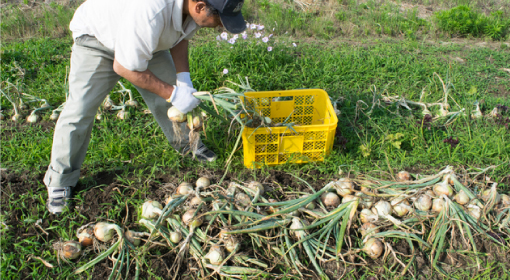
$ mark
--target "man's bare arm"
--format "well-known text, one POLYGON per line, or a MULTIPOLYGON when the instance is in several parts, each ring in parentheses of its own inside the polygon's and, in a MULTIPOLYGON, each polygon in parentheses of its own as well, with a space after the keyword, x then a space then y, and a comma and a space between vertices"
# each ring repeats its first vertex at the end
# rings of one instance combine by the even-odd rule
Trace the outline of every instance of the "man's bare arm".
POLYGON ((182 72, 190 72, 189 66, 188 53, 188 40, 181 40, 183 41, 179 42, 176 46, 171 49, 170 50, 171 55, 175 65, 177 73, 182 72))
POLYGON ((136 86, 147 90, 165 99, 169 99, 175 87, 163 81, 158 78, 148 69, 142 72, 136 71, 132 71, 123 67, 117 60, 114 60, 113 68, 116 73, 122 77, 123 77, 136 86))

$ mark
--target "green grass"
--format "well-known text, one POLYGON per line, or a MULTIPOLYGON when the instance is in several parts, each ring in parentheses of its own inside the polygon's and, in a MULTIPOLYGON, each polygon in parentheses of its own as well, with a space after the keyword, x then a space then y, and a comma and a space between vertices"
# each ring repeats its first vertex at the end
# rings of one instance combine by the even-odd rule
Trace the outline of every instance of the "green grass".
MULTIPOLYGON (((501 69, 510 66, 510 54, 503 44, 487 48, 471 46, 472 40, 457 45, 426 41, 422 35, 435 30, 431 22, 416 21, 416 12, 391 17, 396 7, 369 1, 364 8, 352 1, 339 1, 352 9, 337 11, 333 18, 318 17, 269 2, 250 3, 246 8, 251 22, 265 23, 266 34, 275 33, 267 44, 251 39, 245 42, 241 38, 233 45, 215 40, 217 32, 202 30, 192 42, 190 61, 193 81, 198 90, 212 90, 246 76, 255 90, 280 90, 302 88, 323 88, 339 104, 339 132, 346 141, 343 145, 338 138, 331 154, 325 161, 300 165, 288 164, 275 167, 265 167, 260 171, 249 171, 244 168, 242 150, 236 152, 231 170, 246 179, 262 177, 273 171, 281 171, 299 175, 313 174, 317 180, 338 177, 338 173, 368 174, 388 178, 403 168, 415 173, 432 174, 450 164, 458 171, 465 169, 472 172, 492 166, 484 173, 507 191, 510 171, 510 134, 506 126, 487 119, 472 120, 468 117, 475 101, 480 101, 485 115, 498 104, 509 106, 510 74, 501 69), (430 125, 421 125, 422 116, 419 110, 410 111, 384 104, 381 97, 399 95, 411 100, 419 100, 423 90, 425 102, 434 102, 443 96, 442 86, 435 73, 454 86, 449 95, 466 111, 467 116, 457 118, 452 124, 445 126, 445 120, 439 120, 430 125), (355 21, 360 29, 351 33, 328 29, 327 20, 339 25, 355 21), (443 141, 449 137, 458 138, 459 143, 455 148, 443 141), (355 42, 347 40, 350 35, 359 39, 355 42), (273 46, 270 53, 266 46, 273 46), (228 74, 221 74, 226 67, 228 74), (272 24, 278 18, 278 25, 272 24)), ((109 219, 122 223, 125 206, 137 207, 148 197, 154 197, 153 188, 165 176, 173 176, 179 181, 194 179, 198 174, 188 170, 205 170, 222 174, 226 160, 234 145, 237 131, 227 135, 227 127, 214 120, 207 123, 205 143, 220 155, 216 163, 204 165, 180 157, 171 147, 152 117, 133 109, 133 118, 126 121, 116 120, 114 113, 95 123, 80 183, 82 191, 76 194, 75 206, 80 207, 89 204, 84 196, 93 189, 108 189, 99 179, 103 173, 112 176, 120 191, 110 191, 111 198, 103 206, 99 219, 109 219)), ((60 238, 65 240, 74 238, 76 228, 91 221, 74 208, 57 219, 50 219, 44 205, 47 195, 41 179, 49 162, 54 127, 46 111, 42 124, 30 125, 1 121, 1 167, 6 168, 35 185, 34 189, 27 188, 22 195, 8 197, 9 204, 2 206, 1 221, 12 215, 17 218, 16 231, 1 229, 1 279, 21 278, 17 271, 30 271, 28 278, 72 278, 73 266, 65 264, 49 270, 38 260, 27 261, 30 256, 40 257, 56 265, 57 261, 50 244, 60 238), (48 237, 33 225, 39 219, 49 222, 45 229, 52 234, 48 237), (15 238, 13 232, 28 233, 22 238, 15 238)), ((66 70, 68 66, 72 41, 69 37, 57 39, 45 38, 59 35, 45 31, 35 35, 40 38, 2 43, 1 80, 17 83, 23 91, 48 100, 54 106, 60 105, 64 100, 66 70)), ((474 275, 472 271, 456 269, 454 277, 488 279, 508 274, 505 266, 487 263, 485 272, 474 275)), ((16 36, 15 24, 3 18, 2 35, 9 30, 16 36)), ((413 1, 428 5, 439 3, 447 7, 464 1, 413 1)), ((364 275, 348 274, 347 278, 368 279, 377 272, 364 269, 364 275)), ((10 104, 2 97, 1 104, 4 114, 10 115, 10 104)), ((397 273, 386 266, 384 274, 387 278, 397 277, 397 273)), ((4 197, 11 186, 9 182, 2 187, 4 197)), ((90 255, 76 263, 76 268, 90 259, 90 255)), ((480 8, 483 2, 475 1, 472 6, 480 8)), ((139 94, 134 97, 145 107, 139 94)), ((157 275, 156 271, 148 271, 148 275, 157 275)), ((113 99, 117 101, 121 97, 114 94, 113 99)), ((127 81, 126 86, 135 91, 127 81)), ((129 220, 127 226, 135 226, 129 220)))

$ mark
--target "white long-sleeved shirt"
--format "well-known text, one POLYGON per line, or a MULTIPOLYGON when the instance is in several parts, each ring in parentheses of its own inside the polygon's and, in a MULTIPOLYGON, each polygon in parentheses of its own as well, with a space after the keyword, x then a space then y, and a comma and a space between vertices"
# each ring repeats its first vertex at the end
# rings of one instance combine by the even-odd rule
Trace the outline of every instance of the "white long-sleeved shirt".
POLYGON ((148 63, 154 53, 158 51, 170 49, 184 39, 189 40, 200 27, 188 15, 183 22, 183 0, 86 0, 76 11, 70 24, 70 28, 75 39, 83 35, 95 36, 105 47, 114 51, 116 60, 124 67, 133 71, 143 71, 147 69, 148 63))

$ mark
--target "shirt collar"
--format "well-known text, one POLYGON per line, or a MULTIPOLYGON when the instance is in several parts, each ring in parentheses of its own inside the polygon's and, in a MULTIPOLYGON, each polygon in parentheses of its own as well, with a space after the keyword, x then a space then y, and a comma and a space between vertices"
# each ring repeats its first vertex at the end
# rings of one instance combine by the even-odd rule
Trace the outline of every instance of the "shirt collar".
POLYGON ((183 4, 184 0, 174 0, 173 6, 172 19, 173 25, 175 29, 177 32, 181 32, 185 35, 189 34, 190 33, 198 27, 198 26, 190 16, 187 16, 187 17, 183 24, 182 18, 183 16, 183 4))

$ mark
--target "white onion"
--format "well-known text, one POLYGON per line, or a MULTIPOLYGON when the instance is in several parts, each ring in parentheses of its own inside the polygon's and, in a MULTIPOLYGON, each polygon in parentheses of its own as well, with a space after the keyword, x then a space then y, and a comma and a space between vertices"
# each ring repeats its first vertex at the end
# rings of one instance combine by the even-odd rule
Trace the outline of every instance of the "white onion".
POLYGON ((398 217, 402 217, 406 215, 413 210, 412 209, 412 208, 407 201, 404 200, 404 201, 394 206, 393 207, 393 211, 398 217))
POLYGON ((97 239, 102 242, 106 242, 110 241, 113 237, 114 233, 114 230, 117 226, 113 224, 102 222, 98 222, 94 227, 94 234, 97 239))
POLYGON ((342 203, 346 203, 352 201, 359 200, 359 197, 352 195, 345 195, 342 199, 342 203))
POLYGON ((378 220, 378 216, 368 209, 364 209, 360 212, 359 216, 362 223, 373 223, 377 221, 378 220))
POLYGON ((204 177, 200 177, 196 182, 197 189, 198 188, 206 188, 210 186, 210 180, 208 178, 204 177))
POLYGON ((444 207, 445 202, 444 201, 444 200, 440 198, 437 198, 433 200, 432 205, 432 211, 438 213, 442 211, 444 207))
POLYGON ((124 104, 127 106, 133 107, 136 108, 140 105, 139 104, 136 100, 129 100, 124 104))
POLYGON ((208 259, 211 264, 216 265, 220 265, 223 261, 224 257, 224 253, 221 247, 217 245, 212 245, 208 253, 203 257, 206 259, 208 259))
POLYGON ((384 217, 388 216, 392 214, 392 208, 390 203, 386 201, 382 200, 380 200, 375 204, 373 209, 372 210, 373 213, 384 217), (375 208, 375 212, 374 210, 375 208))
POLYGON ((203 221, 202 217, 196 218, 200 215, 199 214, 198 212, 194 219, 193 216, 194 215, 196 210, 194 209, 190 209, 183 214, 182 219, 183 223, 190 226, 195 228, 200 226, 203 222, 203 221))
POLYGON ((304 227, 299 218, 296 217, 292 219, 292 222, 290 227, 291 231, 290 232, 291 236, 298 240, 303 239, 301 238, 305 237, 305 233, 303 229, 304 227))
POLYGON ((338 195, 332 192, 326 192, 321 195, 321 200, 327 208, 336 208, 339 204, 340 206, 340 199, 338 195))
POLYGON ((486 202, 487 202, 492 198, 494 197, 495 203, 495 204, 499 203, 500 199, 500 195, 497 192, 494 186, 493 188, 484 190, 481 195, 482 200, 486 202))
POLYGON ((240 186, 238 183, 234 182, 230 182, 228 187, 226 191, 226 195, 232 197, 234 197, 237 190, 240 186))
POLYGON ((94 230, 92 227, 87 227, 78 231, 77 234, 78 242, 84 247, 90 246, 93 244, 94 230))
POLYGON ((338 195, 343 197, 343 196, 352 194, 354 191, 354 185, 350 179, 348 178, 342 178, 335 182, 334 187, 338 195))
POLYGON ((470 204, 466 206, 469 214, 473 217, 478 221, 481 215, 481 210, 479 206, 474 204, 470 204))
POLYGON ((196 207, 202 203, 203 201, 204 200, 200 197, 196 196, 197 197, 193 197, 190 202, 190 206, 192 207, 196 207))
POLYGON ((367 255, 373 259, 375 259, 379 257, 382 253, 384 248, 382 243, 379 239, 375 238, 370 238, 365 244, 363 248, 363 250, 367 255))
POLYGON ((356 192, 355 195, 356 196, 360 198, 358 206, 364 209, 366 208, 368 209, 372 207, 373 206, 374 198, 365 194, 362 192, 356 192))
POLYGON ((172 107, 168 109, 167 114, 168 118, 173 122, 181 123, 186 121, 187 119, 186 114, 183 113, 179 111, 176 107, 172 106, 172 107))
POLYGON ((140 245, 141 241, 137 233, 133 231, 129 230, 128 229, 125 233, 125 238, 136 247, 140 245))
POLYGON ((74 259, 78 258, 81 254, 82 250, 81 249, 81 245, 79 242, 73 241, 66 241, 62 246, 62 255, 67 259, 74 259))
POLYGON ((453 194, 453 190, 449 184, 448 183, 448 179, 434 185, 433 188, 434 194, 437 196, 445 195, 449 197, 451 197, 453 194))
POLYGON ((193 185, 190 183, 186 182, 182 182, 178 187, 176 190, 176 193, 180 195, 186 195, 191 193, 195 190, 193 190, 193 185))
POLYGON ((30 114, 27 118, 27 122, 31 123, 35 123, 37 122, 39 118, 37 114, 34 113, 30 114))
POLYGON ((239 193, 235 195, 235 199, 240 205, 245 207, 250 205, 251 204, 251 200, 249 196, 243 193, 239 193))
POLYGON ((180 242, 182 239, 182 235, 180 231, 173 231, 171 232, 170 233, 170 240, 171 242, 176 244, 180 242))
POLYGON ((162 213, 163 206, 157 201, 153 200, 147 200, 142 206, 142 218, 149 219, 154 219, 160 216, 162 213))
POLYGON ((12 116, 11 120, 15 122, 19 121, 22 117, 22 115, 20 114, 16 114, 12 116))
POLYGON ((202 127, 202 121, 200 117, 201 116, 193 116, 193 117, 191 121, 193 126, 191 127, 189 123, 187 124, 189 129, 194 129, 194 130, 198 129, 202 127))
POLYGON ((265 191, 264 186, 259 182, 255 181, 251 181, 248 185, 247 187, 252 190, 259 193, 259 195, 263 195, 265 191))
POLYGON ((379 230, 376 225, 375 225, 371 223, 363 223, 360 229, 360 233, 361 233, 363 238, 375 234, 379 232, 379 230))
POLYGON ((414 206, 419 210, 424 211, 429 211, 432 206, 432 200, 430 196, 426 194, 421 194, 414 202, 414 206))
POLYGON ((60 114, 56 111, 53 111, 51 115, 50 116, 50 120, 54 121, 58 120, 60 114))
POLYGON ((130 118, 130 114, 129 111, 127 111, 123 109, 121 110, 117 113, 117 117, 122 120, 126 120, 130 118))
POLYGON ((233 252, 235 250, 239 243, 235 237, 231 236, 229 236, 225 241, 225 249, 229 252, 233 252))
POLYGON ((467 204, 470 200, 469 196, 468 196, 464 190, 460 190, 454 197, 454 200, 461 205, 463 205, 467 204))
POLYGON ((96 120, 100 120, 99 121, 103 119, 103 114, 99 112, 96 114, 96 120))
POLYGON ((399 172, 398 172, 396 176, 396 180, 400 182, 410 181, 411 177, 409 172, 405 171, 401 171, 399 172))
POLYGON ((433 190, 429 190, 431 189, 428 190, 424 193, 429 196, 431 199, 436 196, 436 195, 433 190))
POLYGON ((500 197, 500 203, 504 206, 510 206, 510 196, 509 196, 505 194, 501 194, 500 197))

